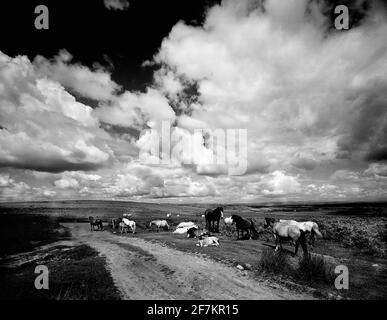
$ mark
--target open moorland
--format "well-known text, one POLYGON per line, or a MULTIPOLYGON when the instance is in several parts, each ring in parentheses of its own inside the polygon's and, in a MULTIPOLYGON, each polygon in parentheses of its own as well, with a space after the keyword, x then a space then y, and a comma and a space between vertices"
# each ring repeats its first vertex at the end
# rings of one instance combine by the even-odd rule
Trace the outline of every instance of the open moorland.
POLYGON ((387 237, 387 205, 383 203, 344 204, 230 205, 222 204, 225 217, 236 214, 253 220, 259 233, 258 239, 237 240, 235 226, 227 226, 221 221, 220 232, 215 234, 220 240, 220 247, 196 247, 197 240, 172 233, 176 225, 183 221, 193 221, 200 227, 205 227, 203 213, 206 208, 215 208, 217 205, 187 204, 167 204, 99 201, 66 201, 60 202, 10 203, 0 205, 2 219, 0 240, 7 245, 1 247, 1 299, 32 298, 47 299, 256 299, 386 299, 387 265, 386 259, 387 237), (293 247, 285 244, 283 252, 274 252, 273 236, 263 226, 265 216, 280 219, 311 220, 317 222, 324 238, 317 240, 314 247, 309 246, 310 256, 303 257, 302 250, 295 256, 293 247), (121 234, 109 226, 110 219, 121 217, 123 213, 131 213, 137 225, 136 234, 121 234), (37 264, 46 264, 50 271, 50 290, 43 292, 34 289, 33 282, 36 276, 32 271, 37 264), (337 290, 334 285, 335 275, 334 270, 337 265, 345 265, 349 271, 349 290, 337 290), (149 229, 149 222, 154 219, 166 219, 171 227, 169 231, 157 231, 149 229), (98 217, 104 220, 105 231, 90 232, 88 216, 98 217))

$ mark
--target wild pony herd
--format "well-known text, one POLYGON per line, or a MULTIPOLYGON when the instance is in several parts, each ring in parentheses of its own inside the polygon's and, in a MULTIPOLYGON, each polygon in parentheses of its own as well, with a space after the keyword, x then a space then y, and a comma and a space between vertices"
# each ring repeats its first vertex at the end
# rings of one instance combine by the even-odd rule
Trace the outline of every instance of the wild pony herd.
MULTIPOLYGON (((270 217, 266 217, 263 226, 257 230, 257 227, 252 219, 246 219, 238 215, 232 215, 229 217, 224 218, 224 212, 222 207, 218 207, 214 209, 207 209, 202 216, 205 218, 205 229, 200 230, 197 224, 193 222, 180 222, 172 233, 177 234, 186 234, 188 238, 198 238, 197 246, 219 246, 219 239, 210 233, 220 233, 220 220, 223 219, 225 225, 231 226, 235 225, 237 236, 237 240, 244 239, 258 239, 261 233, 268 230, 274 237, 275 243, 275 251, 282 249, 282 243, 286 241, 292 242, 295 248, 295 254, 297 255, 300 244, 305 255, 308 251, 307 246, 307 235, 309 235, 309 244, 314 245, 316 236, 322 237, 317 224, 312 221, 298 222, 294 220, 277 220, 270 217)), ((121 234, 130 232, 134 234, 136 231, 136 223, 132 218, 132 214, 123 214, 122 217, 111 220, 111 226, 113 230, 119 229, 121 234)), ((159 219, 150 221, 148 225, 149 231, 154 230, 171 230, 167 220, 159 219)), ((94 231, 96 226, 98 230, 103 230, 103 223, 101 219, 89 216, 90 226, 90 230, 94 231)), ((172 216, 168 212, 167 217, 172 216)))

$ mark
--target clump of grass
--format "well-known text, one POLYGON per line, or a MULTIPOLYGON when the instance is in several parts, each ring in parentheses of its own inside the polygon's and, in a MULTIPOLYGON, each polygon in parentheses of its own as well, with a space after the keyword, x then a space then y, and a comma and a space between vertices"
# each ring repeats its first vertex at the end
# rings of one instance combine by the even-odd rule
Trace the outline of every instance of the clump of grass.
POLYGON ((321 282, 332 283, 334 278, 333 270, 324 260, 323 256, 319 255, 312 255, 308 254, 302 256, 299 260, 298 267, 296 271, 296 276, 301 279, 306 281, 321 282))
POLYGON ((280 251, 277 252, 271 249, 265 249, 262 253, 262 255, 258 266, 259 270, 264 271, 270 273, 285 273, 289 271, 290 269, 290 265, 289 260, 287 255, 280 251))

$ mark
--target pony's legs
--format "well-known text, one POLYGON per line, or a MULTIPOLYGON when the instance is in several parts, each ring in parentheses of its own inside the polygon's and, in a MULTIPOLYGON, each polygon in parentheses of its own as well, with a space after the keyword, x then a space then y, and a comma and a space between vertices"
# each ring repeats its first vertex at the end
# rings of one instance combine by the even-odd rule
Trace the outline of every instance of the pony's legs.
POLYGON ((295 254, 297 257, 299 244, 300 243, 299 239, 297 239, 295 243, 295 254))
POLYGON ((278 251, 280 246, 279 245, 279 238, 276 234, 275 237, 275 242, 276 246, 275 251, 278 251))
POLYGON ((315 233, 313 229, 312 229, 310 237, 310 243, 314 248, 315 238, 315 233))
POLYGON ((301 242, 301 246, 303 250, 304 255, 307 254, 308 254, 307 246, 305 237, 302 238, 300 242, 301 242))

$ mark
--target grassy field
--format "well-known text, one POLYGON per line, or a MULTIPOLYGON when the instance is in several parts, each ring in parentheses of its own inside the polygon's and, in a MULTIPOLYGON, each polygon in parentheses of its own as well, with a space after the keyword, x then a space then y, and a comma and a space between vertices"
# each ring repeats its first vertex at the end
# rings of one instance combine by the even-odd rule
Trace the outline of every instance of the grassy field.
POLYGON ((106 269, 105 259, 99 256, 95 250, 85 245, 60 245, 61 241, 71 238, 68 231, 60 225, 57 218, 43 215, 21 213, 17 214, 8 212, 1 215, 2 223, 0 229, 1 250, 0 269, 0 300, 37 299, 82 300, 115 300, 120 298, 109 272, 106 269), (36 265, 45 265, 49 271, 49 290, 37 290, 34 285, 35 278, 39 275, 34 273, 36 265))
MULTIPOLYGON (((42 214, 47 217, 54 218, 55 223, 68 222, 86 222, 89 215, 98 216, 108 223, 111 218, 120 216, 126 212, 131 212, 137 224, 137 232, 134 236, 150 241, 157 241, 178 250, 203 254, 216 260, 234 266, 241 265, 245 269, 241 272, 248 272, 258 279, 273 286, 279 285, 290 290, 307 290, 319 297, 331 299, 336 298, 365 299, 385 299, 387 290, 386 251, 387 204, 354 204, 294 205, 223 205, 225 216, 236 214, 253 219, 258 229, 262 226, 265 217, 273 217, 277 219, 295 219, 301 221, 312 220, 317 222, 324 237, 316 241, 316 246, 309 249, 312 253, 311 258, 303 259, 300 252, 298 257, 293 256, 294 248, 286 245, 283 253, 276 254, 273 249, 274 245, 272 235, 263 231, 258 240, 236 240, 235 228, 221 224, 219 248, 212 247, 202 248, 195 246, 195 240, 165 232, 151 232, 147 227, 150 220, 162 218, 167 220, 172 228, 182 221, 193 221, 204 228, 204 222, 201 216, 205 209, 217 205, 187 204, 182 205, 166 204, 150 204, 126 202, 83 201, 70 202, 38 203, 8 204, 0 206, 6 214, 42 214), (333 284, 335 275, 333 273, 334 267, 341 264, 349 268, 349 290, 336 290, 333 284), (172 213, 171 217, 167 218, 167 213, 172 213)), ((134 235, 120 235, 116 236, 131 237, 134 235)))

